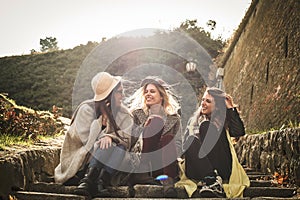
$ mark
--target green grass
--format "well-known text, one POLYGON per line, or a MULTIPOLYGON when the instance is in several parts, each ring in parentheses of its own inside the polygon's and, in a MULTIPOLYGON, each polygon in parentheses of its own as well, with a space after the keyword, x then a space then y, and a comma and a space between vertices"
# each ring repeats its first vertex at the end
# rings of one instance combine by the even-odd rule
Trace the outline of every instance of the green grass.
POLYGON ((2 134, 4 135, 0 135, 0 150, 4 150, 8 147, 10 147, 14 145, 30 146, 32 144, 32 140, 30 140, 24 141, 21 137, 9 135, 7 134, 2 134))
POLYGON ((29 139, 23 140, 25 139, 19 136, 7 135, 9 134, 0 135, 0 151, 7 149, 8 147, 17 146, 24 146, 29 147, 34 144, 35 141, 47 141, 47 140, 52 138, 61 136, 64 133, 60 132, 52 136, 46 135, 38 135, 36 140, 29 139))

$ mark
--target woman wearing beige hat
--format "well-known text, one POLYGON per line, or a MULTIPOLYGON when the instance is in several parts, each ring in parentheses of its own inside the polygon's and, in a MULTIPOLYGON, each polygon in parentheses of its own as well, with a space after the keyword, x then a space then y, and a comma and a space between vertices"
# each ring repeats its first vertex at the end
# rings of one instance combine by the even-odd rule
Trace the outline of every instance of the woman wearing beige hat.
POLYGON ((121 77, 117 76, 113 76, 106 72, 100 72, 92 79, 91 83, 94 94, 94 98, 81 103, 73 114, 71 125, 66 135, 61 152, 60 161, 59 165, 55 169, 55 182, 60 183, 69 184, 77 178, 77 184, 80 179, 79 185, 76 191, 78 193, 94 195, 104 190, 104 185, 103 180, 104 176, 107 172, 112 173, 119 166, 126 151, 132 150, 134 145, 131 142, 131 133, 133 122, 132 117, 122 103, 123 94, 123 90, 121 82, 121 77), (86 172, 83 178, 77 173, 80 171, 86 172))

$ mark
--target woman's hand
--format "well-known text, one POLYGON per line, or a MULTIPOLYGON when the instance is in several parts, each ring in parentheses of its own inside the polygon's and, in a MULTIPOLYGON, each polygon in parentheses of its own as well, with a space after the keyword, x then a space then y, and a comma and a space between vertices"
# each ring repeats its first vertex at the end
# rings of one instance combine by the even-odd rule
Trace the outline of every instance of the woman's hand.
POLYGON ((152 114, 152 115, 148 117, 144 125, 144 127, 148 126, 153 118, 157 117, 158 118, 163 119, 162 116, 158 115, 156 115, 152 114))
POLYGON ((105 136, 101 138, 96 142, 99 144, 99 148, 102 149, 106 149, 110 147, 111 147, 112 143, 112 138, 109 136, 105 136))
POLYGON ((155 105, 151 105, 149 109, 149 116, 144 125, 144 126, 148 126, 153 118, 157 117, 161 119, 164 119, 166 116, 165 117, 166 113, 165 115, 164 110, 162 106, 163 105, 157 104, 153 104, 155 105))
POLYGON ((232 97, 228 94, 227 95, 226 93, 225 98, 226 107, 229 109, 234 107, 234 105, 232 97))

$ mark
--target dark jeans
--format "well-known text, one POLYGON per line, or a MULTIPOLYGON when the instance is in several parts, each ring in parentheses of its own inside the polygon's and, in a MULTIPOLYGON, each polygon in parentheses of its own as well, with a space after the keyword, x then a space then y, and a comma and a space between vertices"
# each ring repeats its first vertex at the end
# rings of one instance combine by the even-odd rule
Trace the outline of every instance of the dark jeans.
POLYGON ((122 162, 126 152, 125 149, 125 147, 121 145, 112 145, 112 146, 106 149, 102 149, 98 148, 97 149, 94 153, 92 159, 91 159, 89 164, 89 168, 94 167, 98 168, 100 169, 104 167, 108 173, 109 172, 111 174, 115 172, 118 168, 122 162))
POLYGON ((189 178, 197 180, 203 180, 205 176, 214 176, 214 170, 216 169, 218 173, 224 181, 228 181, 231 173, 231 164, 232 160, 231 155, 225 147, 219 142, 223 141, 222 136, 221 138, 212 150, 203 158, 199 158, 199 151, 202 144, 200 140, 196 137, 190 136, 186 142, 191 146, 186 150, 185 155, 185 162, 186 174, 189 178))
POLYGON ((188 139, 187 143, 189 143, 189 147, 185 153, 185 168, 187 177, 192 179, 199 180, 203 180, 205 176, 208 176, 213 174, 214 169, 211 163, 207 157, 207 156, 203 158, 200 159, 198 155, 201 144, 200 140, 196 137, 190 136, 188 139))

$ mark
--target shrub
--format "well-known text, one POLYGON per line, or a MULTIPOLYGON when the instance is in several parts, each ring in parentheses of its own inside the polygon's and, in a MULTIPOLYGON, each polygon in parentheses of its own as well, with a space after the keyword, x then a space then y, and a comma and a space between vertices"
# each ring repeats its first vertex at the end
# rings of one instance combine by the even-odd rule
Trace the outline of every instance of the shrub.
POLYGON ((60 113, 60 109, 53 105, 53 112, 45 111, 36 111, 27 107, 19 106, 12 100, 8 98, 5 94, 0 94, 0 135, 7 135, 20 137, 22 140, 35 139, 40 136, 52 136, 61 133, 64 129, 64 125, 61 120, 59 120, 60 113))

